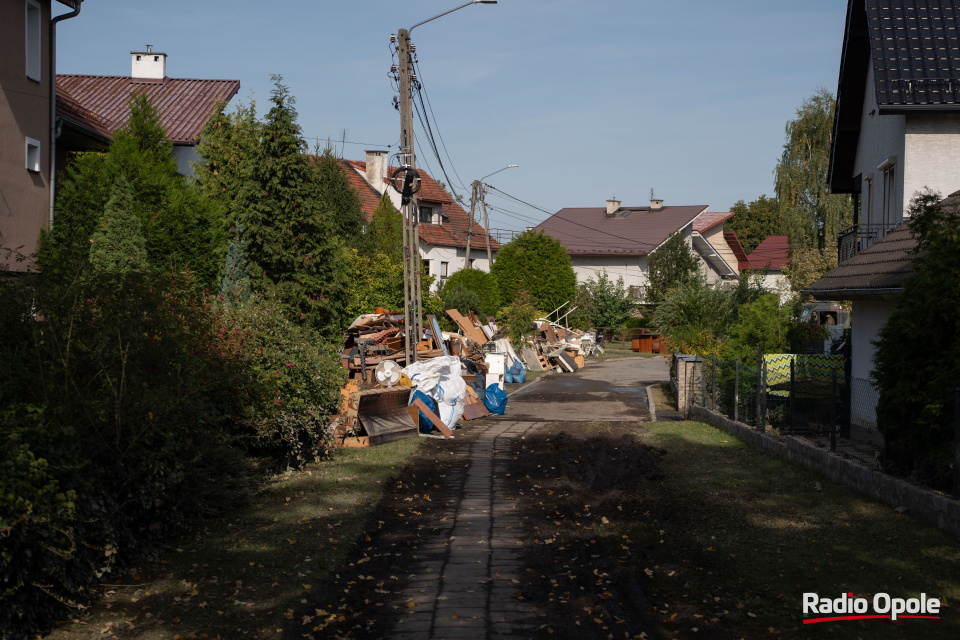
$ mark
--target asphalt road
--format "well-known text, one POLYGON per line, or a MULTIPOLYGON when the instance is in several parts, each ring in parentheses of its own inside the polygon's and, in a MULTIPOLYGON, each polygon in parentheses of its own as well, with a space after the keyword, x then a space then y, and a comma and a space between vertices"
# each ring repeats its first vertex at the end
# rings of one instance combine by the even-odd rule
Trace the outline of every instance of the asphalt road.
POLYGON ((552 373, 510 395, 504 418, 508 420, 542 422, 591 421, 647 421, 651 419, 646 387, 652 383, 668 381, 669 377, 669 360, 661 357, 631 357, 599 361, 588 361, 587 366, 573 373, 552 373))

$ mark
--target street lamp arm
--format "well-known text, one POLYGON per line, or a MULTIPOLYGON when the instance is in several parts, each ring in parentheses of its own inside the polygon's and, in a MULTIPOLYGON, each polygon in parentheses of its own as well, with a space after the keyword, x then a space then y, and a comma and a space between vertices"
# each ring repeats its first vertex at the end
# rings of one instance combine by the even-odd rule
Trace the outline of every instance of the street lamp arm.
POLYGON ((413 25, 409 30, 410 32, 417 27, 434 20, 456 11, 471 5, 479 3, 486 4, 497 4, 497 0, 472 0, 461 5, 413 25))
POLYGON ((478 181, 482 183, 486 178, 487 178, 500 172, 510 168, 516 168, 519 166, 516 164, 511 164, 492 173, 485 176, 478 181))

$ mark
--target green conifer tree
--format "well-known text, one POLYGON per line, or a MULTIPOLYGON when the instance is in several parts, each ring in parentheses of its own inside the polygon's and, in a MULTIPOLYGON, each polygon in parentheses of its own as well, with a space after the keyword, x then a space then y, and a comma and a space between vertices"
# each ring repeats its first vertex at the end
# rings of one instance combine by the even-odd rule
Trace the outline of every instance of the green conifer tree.
POLYGON ((146 241, 142 233, 142 225, 140 220, 132 211, 133 205, 130 193, 130 185, 121 174, 117 180, 97 229, 90 238, 89 255, 89 262, 96 271, 118 275, 146 271, 149 265, 146 247, 146 241))

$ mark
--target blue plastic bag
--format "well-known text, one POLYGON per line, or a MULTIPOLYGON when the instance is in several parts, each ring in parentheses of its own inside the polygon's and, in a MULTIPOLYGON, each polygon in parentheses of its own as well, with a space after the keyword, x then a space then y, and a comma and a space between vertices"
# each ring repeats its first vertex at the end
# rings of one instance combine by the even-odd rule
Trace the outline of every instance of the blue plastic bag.
POLYGON ((484 405, 491 414, 498 415, 504 415, 507 403, 507 394, 496 384, 492 384, 486 388, 484 401, 484 405))
MULTIPOLYGON (((436 414, 438 409, 437 401, 428 395, 418 390, 413 393, 410 402, 411 406, 416 399, 420 399, 430 410, 436 414)), ((419 417, 418 426, 420 433, 427 434, 434 430, 434 424, 422 412, 418 412, 419 417)))
POLYGON ((526 379, 525 369, 518 358, 508 370, 505 377, 507 382, 518 383, 520 384, 525 383, 526 379))

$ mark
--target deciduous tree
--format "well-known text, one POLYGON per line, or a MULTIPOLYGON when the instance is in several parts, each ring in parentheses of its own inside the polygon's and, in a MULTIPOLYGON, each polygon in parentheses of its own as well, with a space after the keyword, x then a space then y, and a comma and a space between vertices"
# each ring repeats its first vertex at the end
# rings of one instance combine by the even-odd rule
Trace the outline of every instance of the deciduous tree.
POLYGON ((649 282, 646 297, 648 302, 659 303, 671 289, 681 284, 689 283, 695 280, 699 274, 699 262, 687 243, 680 233, 675 233, 654 252, 648 256, 648 262, 649 282))
POLYGON ((510 242, 500 248, 491 271, 498 282, 502 304, 511 304, 520 291, 527 291, 533 305, 545 310, 551 310, 574 298, 576 291, 576 277, 565 248, 558 240, 541 232, 529 230, 517 236, 510 242))

